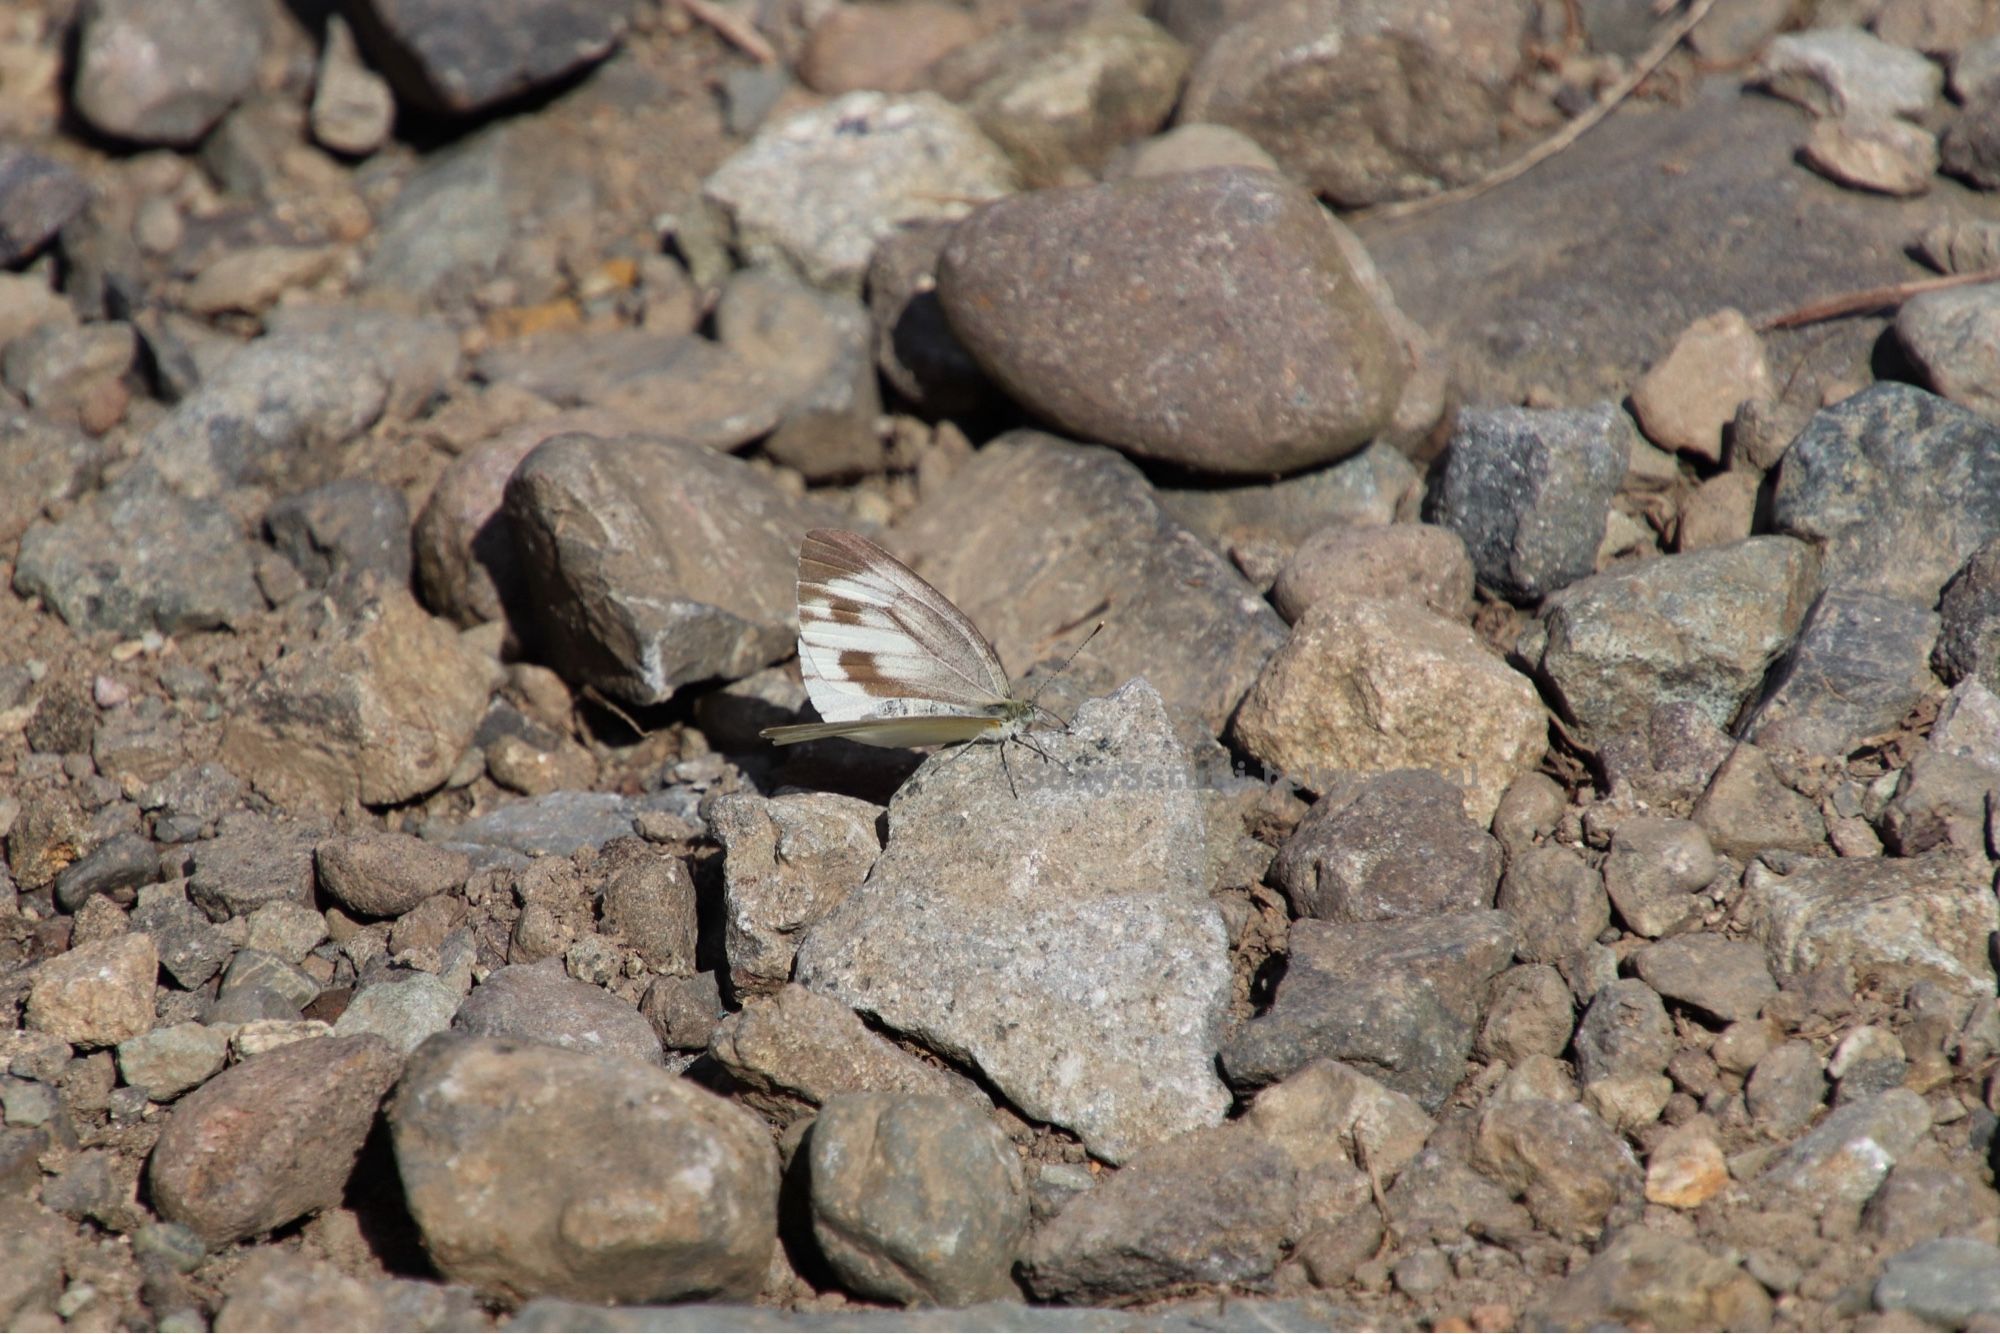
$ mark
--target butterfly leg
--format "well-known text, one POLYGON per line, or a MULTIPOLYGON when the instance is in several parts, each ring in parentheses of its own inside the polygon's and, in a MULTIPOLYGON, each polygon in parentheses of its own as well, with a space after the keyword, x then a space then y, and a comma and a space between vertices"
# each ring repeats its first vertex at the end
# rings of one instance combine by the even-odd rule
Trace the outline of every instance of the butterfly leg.
POLYGON ((1003 740, 999 747, 1003 769, 1012 795, 1017 801, 1019 795, 1011 769, 1011 765, 1007 758, 1006 748, 1003 740))

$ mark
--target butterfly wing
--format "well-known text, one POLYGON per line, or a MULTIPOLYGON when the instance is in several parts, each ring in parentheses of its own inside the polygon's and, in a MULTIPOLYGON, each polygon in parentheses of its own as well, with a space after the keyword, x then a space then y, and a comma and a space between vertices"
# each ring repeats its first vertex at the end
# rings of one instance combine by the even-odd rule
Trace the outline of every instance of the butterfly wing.
POLYGON ((1012 702, 1011 686, 994 650, 972 623, 938 591, 884 549, 854 532, 814 529, 802 542, 798 577, 799 657, 807 691, 823 719, 830 724, 877 718, 997 716, 1012 702))

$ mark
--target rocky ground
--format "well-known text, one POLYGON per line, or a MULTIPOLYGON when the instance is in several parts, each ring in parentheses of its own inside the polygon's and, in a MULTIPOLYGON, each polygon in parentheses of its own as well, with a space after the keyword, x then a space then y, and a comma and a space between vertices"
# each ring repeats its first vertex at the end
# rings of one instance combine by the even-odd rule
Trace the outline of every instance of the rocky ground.
POLYGON ((1995 867, 2000 838, 2000 289, 2000 254, 1999 6, 1974 0, 1720 0, 1692 27, 1640 0, 1397 2, 856 1, 0 1, 0 1298, 0 1325, 23 1329, 1993 1328, 2000 1315, 1995 867), (874 534, 954 598, 1069 728, 937 758, 829 741, 775 753, 758 729, 811 716, 792 658, 797 547, 816 525, 874 534), (1614 101, 1604 122, 1513 181, 1490 174, 1614 101))

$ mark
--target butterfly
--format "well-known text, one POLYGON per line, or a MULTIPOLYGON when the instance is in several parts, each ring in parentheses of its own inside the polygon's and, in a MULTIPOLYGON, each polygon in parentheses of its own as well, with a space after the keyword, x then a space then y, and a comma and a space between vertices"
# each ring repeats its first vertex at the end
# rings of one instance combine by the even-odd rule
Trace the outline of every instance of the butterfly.
POLYGON ((818 528, 806 534, 800 549, 797 595, 799 625, 798 656, 806 691, 824 722, 764 728, 761 735, 778 746, 836 736, 887 748, 986 740, 1019 740, 1039 708, 1032 699, 1017 699, 994 649, 972 622, 939 591, 879 545, 853 532, 818 528))

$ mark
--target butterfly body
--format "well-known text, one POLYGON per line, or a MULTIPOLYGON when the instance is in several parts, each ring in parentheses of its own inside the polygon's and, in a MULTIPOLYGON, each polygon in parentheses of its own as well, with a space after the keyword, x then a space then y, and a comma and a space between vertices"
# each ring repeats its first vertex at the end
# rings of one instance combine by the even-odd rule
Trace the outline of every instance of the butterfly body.
POLYGON ((896 748, 1019 737, 1037 711, 1032 702, 1017 698, 993 648, 967 617, 931 585, 881 547, 856 533, 824 529, 808 532, 801 546, 798 582, 799 660, 806 691, 824 722, 766 728, 761 735, 779 745, 838 736, 866 744, 896 748))

